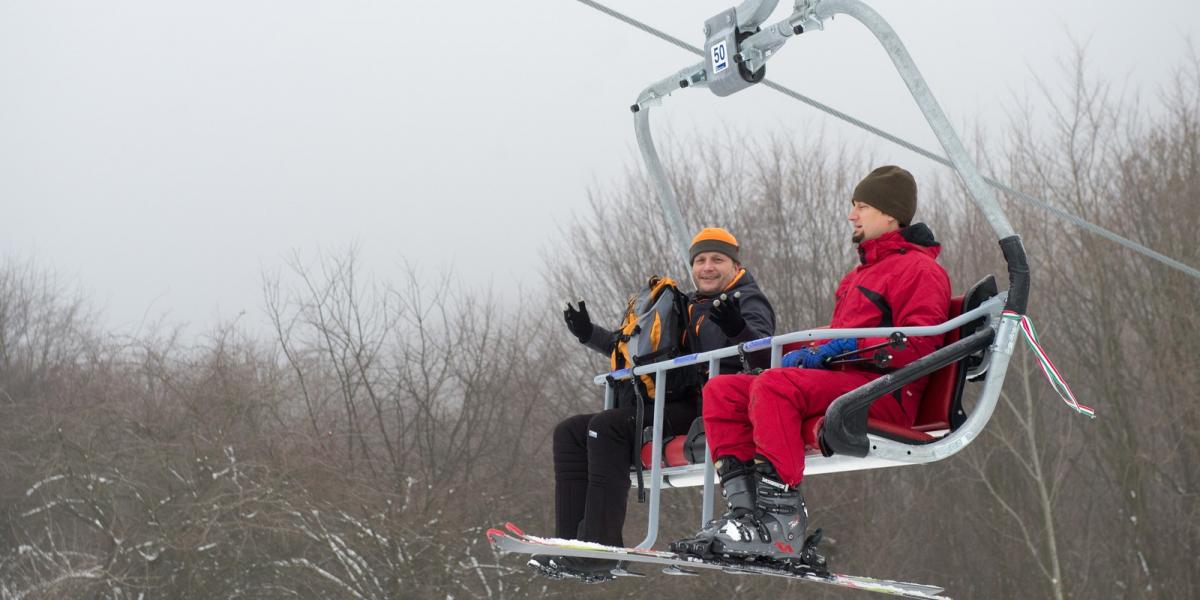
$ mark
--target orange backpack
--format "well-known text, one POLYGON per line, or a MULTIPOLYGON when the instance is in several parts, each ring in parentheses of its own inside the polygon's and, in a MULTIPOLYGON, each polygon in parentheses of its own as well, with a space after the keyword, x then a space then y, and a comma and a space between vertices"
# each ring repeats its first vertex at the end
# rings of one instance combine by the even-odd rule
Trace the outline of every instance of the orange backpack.
MULTIPOLYGON (((653 276, 637 294, 630 297, 622 322, 617 331, 617 342, 611 355, 610 364, 613 370, 653 363, 681 355, 683 331, 686 326, 686 295, 679 290, 675 281, 666 277, 653 276)), ((653 398, 655 387, 654 374, 639 375, 635 382, 646 393, 643 397, 647 400, 653 398)))

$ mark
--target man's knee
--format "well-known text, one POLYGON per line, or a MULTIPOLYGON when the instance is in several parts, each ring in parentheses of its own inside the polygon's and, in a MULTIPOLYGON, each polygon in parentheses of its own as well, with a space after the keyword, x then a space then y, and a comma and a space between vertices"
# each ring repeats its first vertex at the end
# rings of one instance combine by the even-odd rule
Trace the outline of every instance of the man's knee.
POLYGON ((729 375, 719 375, 709 380, 705 385, 702 392, 704 400, 704 408, 703 413, 705 417, 724 414, 733 406, 744 405, 749 400, 748 391, 749 387, 744 379, 746 375, 731 374, 729 375))
POLYGON ((761 414, 765 411, 770 411, 781 403, 791 404, 804 403, 807 392, 805 384, 806 380, 811 378, 812 372, 805 373, 803 369, 783 368, 766 370, 757 377, 750 387, 748 411, 753 414, 761 414))
MULTIPOLYGON (((626 439, 635 422, 627 410, 607 410, 591 416, 586 426, 586 434, 589 438, 598 439, 601 435, 608 439, 626 439)), ((645 418, 645 424, 650 426, 652 419, 652 414, 647 414, 645 418)))
POLYGON ((555 426, 553 433, 553 446, 555 450, 577 447, 581 448, 585 447, 588 424, 593 415, 589 414, 581 414, 566 418, 555 426))
POLYGON ((764 386, 772 386, 784 384, 789 385, 794 385, 794 380, 798 378, 803 378, 804 374, 813 372, 801 368, 783 367, 766 370, 759 375, 752 384, 752 388, 760 388, 764 386))
POLYGON ((783 396, 788 397, 804 393, 812 385, 814 380, 828 372, 809 370, 798 368, 777 368, 765 371, 752 382, 749 395, 753 399, 770 396, 783 396))
POLYGON ((725 375, 718 375, 708 380, 703 387, 703 392, 706 397, 719 396, 724 396, 729 394, 732 388, 736 387, 737 381, 737 375, 731 374, 725 375))

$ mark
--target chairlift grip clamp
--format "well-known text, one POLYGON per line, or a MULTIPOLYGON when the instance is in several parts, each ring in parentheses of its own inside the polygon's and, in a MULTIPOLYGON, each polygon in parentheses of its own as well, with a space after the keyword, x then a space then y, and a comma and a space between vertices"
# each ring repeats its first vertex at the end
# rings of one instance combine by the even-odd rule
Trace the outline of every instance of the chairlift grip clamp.
POLYGON ((754 29, 744 32, 739 25, 736 8, 731 7, 706 20, 704 28, 706 36, 705 46, 706 62, 705 69, 708 74, 708 84, 713 93, 721 97, 730 95, 762 80, 765 76, 765 65, 751 72, 741 59, 741 42, 758 31, 758 23, 746 23, 754 29))

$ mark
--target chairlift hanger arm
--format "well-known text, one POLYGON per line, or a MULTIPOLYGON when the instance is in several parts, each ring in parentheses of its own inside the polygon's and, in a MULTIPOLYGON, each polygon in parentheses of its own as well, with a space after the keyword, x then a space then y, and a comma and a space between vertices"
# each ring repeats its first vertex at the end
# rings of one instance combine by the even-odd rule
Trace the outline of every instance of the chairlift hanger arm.
POLYGON ((778 0, 745 0, 735 8, 739 30, 746 32, 753 32, 766 20, 775 9, 778 4, 778 0))
POLYGON ((741 90, 758 81, 736 81, 743 76, 733 65, 743 65, 746 72, 754 73, 763 68, 766 62, 790 37, 804 30, 804 25, 819 27, 820 23, 809 18, 810 10, 797 8, 792 15, 759 31, 761 25, 775 8, 778 0, 748 0, 737 7, 728 9, 707 20, 704 27, 706 38, 705 50, 708 59, 695 64, 650 85, 640 94, 630 110, 635 113, 647 108, 659 105, 663 99, 679 89, 691 87, 710 87, 717 95, 724 96, 741 90))

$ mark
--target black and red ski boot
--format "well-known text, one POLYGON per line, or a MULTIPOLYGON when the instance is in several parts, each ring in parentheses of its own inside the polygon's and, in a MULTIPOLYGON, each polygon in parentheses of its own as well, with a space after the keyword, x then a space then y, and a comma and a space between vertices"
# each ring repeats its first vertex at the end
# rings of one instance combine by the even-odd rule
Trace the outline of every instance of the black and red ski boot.
POLYGON ((815 546, 820 536, 806 540, 807 512, 799 487, 785 485, 772 465, 760 457, 753 466, 754 505, 752 510, 731 511, 729 517, 713 521, 694 537, 671 545, 672 550, 705 558, 720 557, 742 560, 778 561, 793 565, 803 565, 809 560, 816 562, 815 546))
POLYGON ((753 464, 745 462, 731 456, 724 456, 717 459, 715 463, 721 484, 721 492, 728 506, 728 512, 706 524, 703 529, 691 537, 673 542, 668 547, 674 552, 708 559, 714 556, 711 547, 718 531, 728 523, 756 513, 756 488, 753 464))

